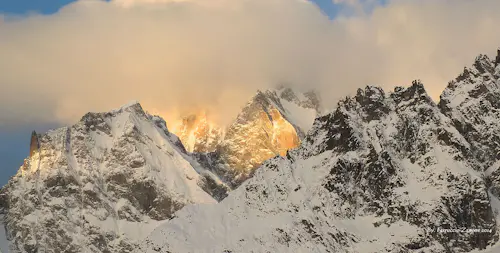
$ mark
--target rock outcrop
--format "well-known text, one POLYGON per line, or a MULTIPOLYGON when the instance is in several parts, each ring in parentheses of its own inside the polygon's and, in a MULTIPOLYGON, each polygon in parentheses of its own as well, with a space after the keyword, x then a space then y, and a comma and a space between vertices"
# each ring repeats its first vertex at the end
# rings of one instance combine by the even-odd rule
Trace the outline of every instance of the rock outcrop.
POLYGON ((40 146, 37 133, 34 131, 33 131, 31 136, 30 147, 29 153, 29 157, 31 157, 39 150, 40 146))

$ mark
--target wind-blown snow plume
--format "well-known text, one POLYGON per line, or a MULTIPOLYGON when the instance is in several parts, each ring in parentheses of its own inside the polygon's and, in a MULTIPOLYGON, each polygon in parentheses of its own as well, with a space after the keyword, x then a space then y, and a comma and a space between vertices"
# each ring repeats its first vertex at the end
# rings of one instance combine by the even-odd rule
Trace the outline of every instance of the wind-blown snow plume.
POLYGON ((206 109, 225 123, 229 122, 258 88, 262 90, 283 82, 315 88, 334 97, 327 101, 334 101, 361 86, 372 84, 398 85, 420 77, 427 85, 433 99, 453 76, 479 52, 486 52, 500 42, 500 34, 492 32, 500 20, 496 12, 500 7, 500 2, 495 0, 469 1, 391 0, 382 5, 377 1, 354 1, 370 7, 347 15, 341 14, 331 21, 310 1, 288 0, 223 0, 211 1, 115 0, 110 2, 95 0, 81 0, 66 6, 54 15, 31 15, 24 17, 4 17, 0 23, 0 123, 12 125, 42 121, 72 123, 82 114, 88 111, 105 111, 136 98, 149 110, 172 118, 187 111, 206 109))

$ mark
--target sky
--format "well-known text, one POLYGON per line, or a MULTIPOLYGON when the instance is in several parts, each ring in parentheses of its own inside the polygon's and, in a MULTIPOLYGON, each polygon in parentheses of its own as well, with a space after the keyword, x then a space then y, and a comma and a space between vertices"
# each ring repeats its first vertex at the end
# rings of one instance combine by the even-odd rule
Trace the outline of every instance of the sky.
POLYGON ((227 124, 257 89, 266 89, 285 82, 300 89, 313 88, 321 92, 326 108, 332 108, 338 99, 368 84, 381 86, 388 90, 398 85, 407 86, 415 79, 421 79, 432 97, 437 101, 446 84, 453 79, 481 53, 492 55, 500 45, 500 33, 496 33, 500 18, 496 12, 500 7, 499 0, 314 0, 86 0, 74 1, 62 0, 22 0, 18 1, 0 1, 0 126, 0 185, 4 184, 17 170, 28 151, 31 130, 43 132, 50 128, 74 124, 88 111, 107 111, 137 99, 147 111, 162 115, 168 123, 187 113, 203 108, 209 110, 217 123, 227 124))
POLYGON ((70 0, 52 0, 48 1, 36 0, 22 0, 18 1, 4 1, 0 2, 0 12, 4 13, 13 14, 18 14, 20 15, 29 13, 34 12, 46 14, 50 14, 54 13, 61 7, 74 1, 70 0))

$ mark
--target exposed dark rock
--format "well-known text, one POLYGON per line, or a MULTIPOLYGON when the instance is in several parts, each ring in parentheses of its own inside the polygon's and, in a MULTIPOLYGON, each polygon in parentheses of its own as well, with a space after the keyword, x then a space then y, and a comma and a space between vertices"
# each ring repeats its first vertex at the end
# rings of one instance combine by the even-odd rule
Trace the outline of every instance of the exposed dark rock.
POLYGON ((40 147, 40 146, 37 133, 34 131, 33 130, 31 137, 30 146, 29 157, 31 157, 35 154, 34 153, 39 151, 40 147))

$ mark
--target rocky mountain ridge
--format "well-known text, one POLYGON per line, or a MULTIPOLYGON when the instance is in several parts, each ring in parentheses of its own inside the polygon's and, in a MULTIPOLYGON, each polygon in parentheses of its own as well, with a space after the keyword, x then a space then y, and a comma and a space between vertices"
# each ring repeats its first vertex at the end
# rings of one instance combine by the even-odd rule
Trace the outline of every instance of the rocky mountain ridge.
MULTIPOLYGON (((278 155, 285 155, 288 150, 299 146, 306 133, 312 125, 314 118, 321 112, 320 98, 314 91, 302 93, 287 87, 282 86, 275 89, 260 91, 246 104, 233 122, 226 128, 215 132, 225 134, 210 134, 209 128, 205 128, 203 123, 200 131, 210 135, 200 135, 200 140, 208 139, 216 141, 200 142, 209 144, 209 146, 199 146, 198 151, 202 150, 210 152, 193 152, 193 154, 202 165, 215 173, 233 189, 253 175, 254 171, 266 160, 278 155), (216 136, 215 139, 209 136, 216 136)), ((202 114, 201 121, 204 122, 202 114)))
POLYGON ((498 98, 500 49, 498 55, 493 62, 484 56, 478 57, 473 66, 469 68, 446 88, 439 104, 433 102, 420 82, 415 80, 409 88, 397 87, 387 95, 381 88, 371 86, 358 90, 356 95, 340 101, 334 112, 317 118, 300 147, 287 153, 286 157, 275 157, 265 162, 252 178, 246 181, 225 199, 216 205, 191 205, 177 212, 175 218, 159 227, 143 242, 137 252, 398 252, 498 252, 500 202, 498 198, 498 146, 497 137, 499 130, 498 98))
POLYGON ((498 169, 500 165, 500 130, 500 89, 500 48, 499 48, 495 59, 491 60, 488 56, 484 55, 477 56, 473 66, 465 68, 463 73, 449 84, 441 96, 441 100, 439 106, 444 113, 453 120, 455 126, 472 146, 471 153, 479 162, 482 170, 484 170, 489 181, 492 185, 492 191, 496 196, 500 196, 500 172, 498 169))
MULTIPOLYGON (((0 225, 6 228, 6 236, 13 252, 130 252, 141 239, 152 231, 154 227, 173 216, 174 212, 188 204, 216 202, 224 198, 230 189, 216 174, 200 165, 190 151, 209 151, 200 149, 194 150, 193 147, 206 148, 217 142, 209 143, 204 139, 199 139, 186 149, 182 140, 170 133, 164 120, 145 112, 137 102, 133 102, 117 110, 105 113, 88 113, 74 126, 51 130, 46 135, 33 132, 30 145, 30 154, 18 172, 0 192, 0 225)), ((316 101, 308 102, 298 99, 290 89, 286 96, 307 107, 314 106, 316 101)), ((254 111, 246 116, 255 114, 257 110, 275 110, 270 107, 260 108, 255 103, 249 103, 254 111)), ((267 101, 270 94, 276 97, 276 91, 267 91, 258 101, 267 101)), ((196 130, 208 129, 208 122, 202 118, 199 123, 204 126, 196 130)), ((259 128, 259 122, 250 122, 256 118, 248 118, 244 120, 259 128)), ((212 131, 197 133, 202 137, 207 137, 212 131)), ((273 120, 269 119, 274 131, 278 131, 273 120)), ((281 113, 287 113, 281 104, 281 113)), ((225 158, 233 154, 225 152, 225 158)), ((277 116, 281 116, 280 112, 273 111, 277 116)), ((265 146, 254 146, 257 150, 265 146)), ((192 124, 188 118, 186 123, 192 124)))
POLYGON ((316 118, 310 127, 304 119, 319 111, 313 95, 300 95, 283 89, 279 92, 260 92, 248 104, 232 126, 230 141, 220 141, 214 152, 189 153, 179 138, 169 132, 163 119, 145 113, 139 104, 133 103, 108 113, 88 113, 76 125, 36 136, 35 150, 19 171, 0 192, 0 223, 5 223, 13 252, 173 252, 468 252, 498 249, 500 202, 498 198, 500 179, 497 160, 499 123, 498 100, 500 49, 495 61, 482 55, 445 89, 438 105, 427 94, 422 83, 415 81, 409 88, 397 87, 389 93, 378 87, 369 86, 340 101, 335 111, 316 118), (297 139, 301 146, 288 152, 289 143, 296 145, 297 139), (226 190, 238 187, 227 196, 226 190), (466 232, 452 232, 466 227, 466 232), (270 158, 259 169, 261 161, 270 158))
POLYGON ((145 113, 140 105, 134 102, 119 109, 108 113, 88 113, 75 125, 50 131, 46 134, 34 134, 32 140, 32 152, 18 172, 0 192, 0 207, 3 211, 5 225, 12 252, 130 252, 140 240, 162 221, 171 218, 175 212, 187 204, 196 203, 216 203, 215 197, 221 189, 217 177, 197 164, 187 153, 177 137, 169 133, 165 123, 161 118, 145 113))

